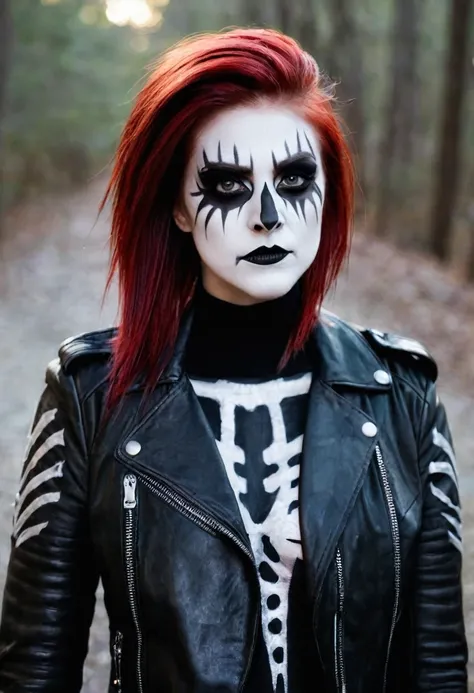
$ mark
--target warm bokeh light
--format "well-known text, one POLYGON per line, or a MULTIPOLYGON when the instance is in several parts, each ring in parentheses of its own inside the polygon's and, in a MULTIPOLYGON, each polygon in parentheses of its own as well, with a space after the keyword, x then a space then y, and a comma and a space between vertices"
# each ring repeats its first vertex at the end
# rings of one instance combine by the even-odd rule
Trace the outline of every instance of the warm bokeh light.
MULTIPOLYGON (((139 28, 155 26, 161 22, 162 18, 161 12, 155 10, 147 0, 106 0, 106 15, 109 21, 117 25, 122 26, 129 24, 139 28)), ((153 2, 153 5, 158 4, 162 6, 167 4, 166 0, 163 2, 157 3, 153 2)))

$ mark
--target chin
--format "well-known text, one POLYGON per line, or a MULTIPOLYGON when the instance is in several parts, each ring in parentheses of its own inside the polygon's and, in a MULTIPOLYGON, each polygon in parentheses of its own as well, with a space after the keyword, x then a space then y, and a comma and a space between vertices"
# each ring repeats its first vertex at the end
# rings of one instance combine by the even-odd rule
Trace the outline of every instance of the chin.
POLYGON ((250 282, 245 286, 238 287, 250 297, 257 302, 267 301, 277 299, 287 294, 294 286, 298 282, 298 277, 285 278, 281 276, 271 277, 261 277, 259 281, 250 282))

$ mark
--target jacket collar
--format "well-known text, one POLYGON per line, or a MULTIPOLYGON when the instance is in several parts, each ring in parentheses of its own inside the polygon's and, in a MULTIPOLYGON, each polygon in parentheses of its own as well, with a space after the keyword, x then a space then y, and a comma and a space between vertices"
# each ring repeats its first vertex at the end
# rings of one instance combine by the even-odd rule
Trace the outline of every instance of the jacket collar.
POLYGON ((313 338, 316 348, 316 370, 320 380, 332 386, 385 391, 391 388, 391 378, 387 372, 387 382, 378 383, 376 374, 386 371, 386 367, 371 347, 363 335, 363 329, 342 320, 324 309, 313 332, 313 338))

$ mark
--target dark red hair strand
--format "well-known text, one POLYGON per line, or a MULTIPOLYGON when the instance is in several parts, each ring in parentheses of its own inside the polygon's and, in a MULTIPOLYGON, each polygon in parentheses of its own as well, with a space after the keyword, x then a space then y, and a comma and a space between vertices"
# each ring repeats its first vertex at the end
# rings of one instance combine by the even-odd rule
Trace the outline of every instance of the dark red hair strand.
POLYGON ((315 323, 324 296, 340 270, 349 249, 353 204, 353 174, 349 151, 332 104, 332 96, 324 85, 315 61, 293 40, 273 30, 239 29, 223 33, 194 36, 179 43, 162 56, 139 95, 121 137, 110 182, 101 206, 112 197, 111 258, 106 291, 118 273, 120 316, 118 334, 114 342, 108 408, 112 408, 138 377, 145 378, 147 392, 153 388, 172 355, 183 313, 192 296, 201 265, 190 235, 180 232, 173 221, 173 210, 180 193, 187 152, 197 130, 219 110, 264 99, 289 103, 314 127, 320 138, 327 182, 323 215, 321 244, 316 259, 303 278, 303 302, 300 322, 288 345, 285 359, 303 347, 315 323))

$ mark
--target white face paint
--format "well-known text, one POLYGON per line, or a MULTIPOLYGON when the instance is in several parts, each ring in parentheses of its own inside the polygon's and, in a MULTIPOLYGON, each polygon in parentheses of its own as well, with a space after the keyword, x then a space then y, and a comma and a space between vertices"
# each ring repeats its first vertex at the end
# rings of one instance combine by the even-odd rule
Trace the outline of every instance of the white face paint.
POLYGON ((218 298, 237 304, 251 304, 283 296, 294 286, 314 260, 320 243, 325 181, 318 137, 310 125, 287 107, 276 105, 235 107, 219 114, 203 128, 197 137, 185 172, 184 185, 184 212, 175 212, 175 220, 182 230, 191 232, 202 262, 203 284, 207 291, 218 298))

